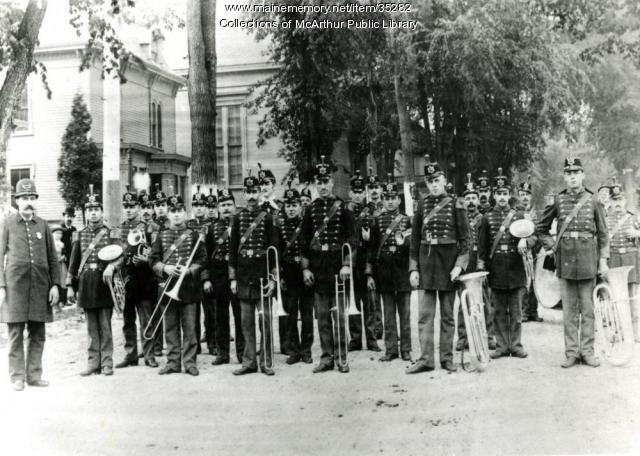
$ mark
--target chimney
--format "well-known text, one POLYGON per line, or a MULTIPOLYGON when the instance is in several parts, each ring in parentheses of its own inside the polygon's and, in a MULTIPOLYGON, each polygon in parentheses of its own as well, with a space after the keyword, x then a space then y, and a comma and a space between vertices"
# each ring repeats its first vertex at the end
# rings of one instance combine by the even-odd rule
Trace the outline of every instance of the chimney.
POLYGON ((149 58, 156 64, 162 68, 168 69, 168 65, 165 59, 164 50, 165 38, 161 30, 156 29, 151 32, 151 42, 149 48, 149 58))

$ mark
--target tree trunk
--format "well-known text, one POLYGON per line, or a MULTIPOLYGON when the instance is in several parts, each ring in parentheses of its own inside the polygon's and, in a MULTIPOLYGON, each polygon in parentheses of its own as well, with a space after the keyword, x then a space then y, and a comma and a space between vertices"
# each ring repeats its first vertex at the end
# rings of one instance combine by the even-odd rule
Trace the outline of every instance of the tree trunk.
POLYGON ((194 182, 207 183, 215 181, 217 173, 215 126, 216 108, 216 73, 215 30, 215 0, 187 0, 187 27, 189 58, 188 93, 190 112, 192 152, 192 174, 194 182))
POLYGON ((6 76, 0 92, 0 206, 4 206, 6 203, 10 204, 10 186, 7 182, 6 158, 8 141, 12 130, 11 125, 12 113, 24 89, 26 80, 33 67, 34 61, 33 57, 35 46, 37 45, 39 32, 47 7, 47 0, 30 0, 20 24, 16 37, 18 42, 14 61, 7 67, 6 76))
POLYGON ((401 147, 404 164, 403 165, 403 174, 405 181, 413 182, 415 179, 415 174, 413 150, 413 144, 410 121, 407 109, 407 105, 401 92, 400 83, 400 77, 397 75, 394 76, 394 86, 396 106, 398 115, 399 129, 401 143, 401 147))

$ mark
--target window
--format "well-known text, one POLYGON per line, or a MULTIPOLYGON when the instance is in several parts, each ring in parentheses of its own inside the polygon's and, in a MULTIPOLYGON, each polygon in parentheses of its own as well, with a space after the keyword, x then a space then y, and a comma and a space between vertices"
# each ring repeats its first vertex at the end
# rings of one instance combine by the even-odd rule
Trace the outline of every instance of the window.
POLYGON ((161 104, 156 102, 152 102, 150 109, 150 142, 151 146, 156 147, 162 149, 162 121, 161 104))
POLYGON ((243 175, 243 112, 240 105, 226 106, 217 109, 216 128, 216 151, 218 167, 217 171, 218 181, 225 179, 230 186, 242 185, 243 175))
POLYGON ((16 185, 19 180, 27 178, 31 178, 31 167, 23 167, 19 168, 11 168, 11 189, 12 195, 15 191, 16 185))
POLYGON ((29 89, 26 83, 20 98, 18 104, 14 110, 13 115, 12 122, 14 126, 14 133, 27 132, 31 132, 31 118, 29 106, 29 89))

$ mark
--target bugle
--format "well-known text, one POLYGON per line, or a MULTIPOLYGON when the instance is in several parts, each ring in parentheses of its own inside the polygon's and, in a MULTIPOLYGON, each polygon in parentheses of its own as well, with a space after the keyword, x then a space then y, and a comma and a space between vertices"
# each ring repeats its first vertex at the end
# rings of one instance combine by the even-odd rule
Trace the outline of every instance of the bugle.
POLYGON ((262 317, 262 339, 264 342, 263 352, 264 362, 264 367, 268 369, 273 369, 273 353, 274 339, 273 332, 272 311, 275 305, 278 317, 288 316, 288 313, 284 310, 280 280, 280 271, 278 257, 278 252, 275 246, 268 246, 265 257, 266 261, 267 277, 260 277, 260 307, 258 311, 259 318, 262 317), (275 296, 270 296, 269 281, 275 281, 275 296), (271 272, 272 268, 271 266, 275 267, 275 274, 271 272), (269 337, 267 341, 267 327, 269 330, 269 337), (271 257, 274 263, 272 266, 271 257))
MULTIPOLYGON (((482 290, 483 283, 486 277, 489 273, 484 271, 480 271, 459 276, 458 280, 463 283, 465 288, 460 295, 460 303, 464 320, 471 359, 470 361, 473 366, 475 371, 483 372, 488 364, 489 358, 488 340, 484 312, 484 306, 482 290)), ((462 367, 466 370, 464 363, 464 358, 462 358, 462 367)), ((464 349, 461 355, 464 356, 464 349)))

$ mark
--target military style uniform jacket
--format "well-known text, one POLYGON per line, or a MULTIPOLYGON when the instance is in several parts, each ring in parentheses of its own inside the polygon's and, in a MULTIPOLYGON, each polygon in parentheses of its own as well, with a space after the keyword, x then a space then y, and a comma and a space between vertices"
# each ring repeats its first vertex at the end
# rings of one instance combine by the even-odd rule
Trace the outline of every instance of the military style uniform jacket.
POLYGON ((298 291, 305 289, 303 281, 302 270, 300 266, 301 261, 302 221, 302 217, 297 217, 293 218, 285 218, 281 219, 279 225, 280 229, 282 278, 285 282, 287 290, 298 291))
MULTIPOLYGON (((279 247, 276 220, 273 216, 259 207, 252 210, 248 206, 235 215, 231 224, 229 263, 229 280, 237 280, 237 295, 240 300, 260 299, 260 278, 267 279, 266 258, 266 251, 269 246, 279 247), (267 213, 258 223, 244 243, 240 240, 261 213, 267 213)), ((275 267, 275 260, 271 266, 275 267)), ((263 284, 267 284, 266 279, 263 284)), ((272 273, 277 272, 273 269, 272 273)))
POLYGON ((577 280, 594 279, 597 275, 598 259, 609 259, 609 243, 607 226, 603 206, 589 190, 582 188, 576 195, 565 189, 557 195, 554 203, 546 207, 536 227, 537 234, 545 249, 550 252, 556 242, 549 233, 554 219, 558 219, 557 228, 558 232, 574 208, 586 192, 590 195, 589 199, 580 209, 577 215, 570 223, 558 244, 556 255, 557 276, 564 279, 577 280))
POLYGON ((191 219, 186 222, 187 228, 198 231, 203 232, 201 233, 206 234, 208 228, 211 222, 207 217, 203 217, 199 218, 195 217, 191 219))
POLYGON ((396 240, 396 233, 405 231, 411 228, 411 221, 408 216, 397 210, 393 212, 386 211, 376 217, 371 230, 371 238, 368 248, 366 273, 375 277, 377 290, 382 293, 405 292, 411 292, 408 272, 409 266, 410 236, 406 237, 400 246, 396 240), (391 231, 392 226, 396 220, 399 221, 391 231))
MULTIPOLYGON (((102 222, 93 226, 89 224, 79 232, 74 233, 73 245, 67 279, 67 286, 73 285, 75 279, 77 279, 78 305, 85 309, 108 308, 114 307, 109 288, 103 281, 102 275, 108 263, 98 259, 98 253, 104 246, 115 244, 122 245, 121 240, 120 230, 110 228, 102 222), (100 231, 102 236, 91 252, 87 260, 80 270, 81 260, 100 231)), ((116 264, 116 269, 122 265, 122 258, 116 264)))
MULTIPOLYGON (((68 268, 70 260, 70 256, 72 249, 72 241, 73 233, 78 230, 72 225, 71 227, 63 227, 62 236, 62 241, 64 245, 63 252, 65 256, 65 260, 64 262, 67 268, 68 268)), ((60 284, 63 285, 65 284, 60 284)))
POLYGON ((343 265, 347 267, 350 263, 348 257, 342 262, 342 247, 344 243, 350 243, 354 256, 358 255, 356 248, 357 243, 353 215, 345 206, 343 201, 333 195, 326 198, 317 198, 310 204, 303 217, 301 250, 302 256, 301 267, 310 269, 313 273, 316 292, 323 294, 335 294, 335 277, 343 265), (329 213, 333 204, 340 204, 334 216, 328 222, 326 228, 318 237, 313 235, 320 228, 324 219, 329 213))
POLYGON ((377 211, 374 204, 370 203, 366 205, 360 205, 353 203, 348 203, 348 210, 351 211, 354 222, 354 227, 356 242, 356 249, 364 254, 357 254, 354 271, 356 281, 364 281, 366 278, 367 255, 363 253, 367 251, 367 247, 371 240, 367 241, 363 240, 362 231, 363 228, 369 228, 371 237, 371 227, 373 226, 375 214, 377 216, 377 211))
POLYGON ((469 233, 469 261, 467 266, 464 273, 469 273, 477 271, 478 253, 478 235, 479 229, 483 214, 478 212, 473 216, 468 217, 470 230, 469 233))
POLYGON ((138 255, 138 246, 133 246, 129 244, 127 239, 130 232, 135 229, 142 229, 145 234, 149 252, 150 253, 151 247, 158 234, 158 226, 154 223, 149 225, 137 217, 131 221, 126 220, 121 224, 120 228, 124 250, 124 261, 122 269, 122 276, 125 283, 125 287, 127 298, 135 301, 139 301, 149 299, 154 300, 157 294, 157 284, 155 276, 149 263, 136 266, 133 263, 133 256, 138 255))
POLYGON ((0 312, 0 323, 17 323, 30 321, 49 322, 53 320, 52 311, 48 301, 49 290, 54 285, 60 286, 59 280, 60 274, 59 265, 52 235, 46 222, 41 218, 34 215, 30 221, 24 220, 20 214, 11 214, 6 217, 0 228, 0 287, 6 287, 6 300, 0 312))
MULTIPOLYGON (((160 232, 153 243, 150 258, 151 267, 161 282, 165 282, 170 277, 162 271, 166 265, 176 265, 179 258, 181 266, 186 264, 196 244, 199 235, 197 231, 188 229, 185 225, 178 228, 168 226, 160 232), (169 257, 165 260, 168 251, 173 251, 169 257)), ((206 248, 203 241, 199 243, 191 264, 180 289, 178 295, 182 303, 193 303, 202 301, 202 291, 201 272, 207 261, 206 248)), ((171 282, 175 283, 176 279, 171 282)))
MULTIPOLYGON (((478 256, 484 263, 489 275, 489 284, 492 289, 509 290, 527 286, 526 274, 522 257, 518 251, 519 238, 513 237, 509 231, 510 224, 514 222, 525 218, 524 212, 515 210, 508 206, 504 208, 497 205, 484 215, 480 223, 478 234, 478 256), (513 209, 514 215, 511 221, 504 229, 496 247, 492 258, 490 258, 491 251, 503 223, 513 209)), ((536 244, 535 234, 526 239, 530 249, 536 244)))
POLYGON ((169 225, 169 221, 167 216, 158 216, 154 217, 154 223, 159 226, 158 231, 160 231, 164 229, 169 225))
POLYGON ((609 232, 610 250, 609 267, 612 268, 622 266, 635 266, 629 273, 628 279, 629 283, 640 283, 640 271, 638 271, 640 264, 638 260, 638 239, 627 237, 626 232, 630 229, 640 229, 640 222, 636 216, 632 213, 627 211, 620 213, 612 207, 607 216, 607 224, 609 232))
POLYGON ((206 242, 208 261, 207 273, 204 280, 211 280, 214 291, 214 295, 218 298, 223 298, 228 296, 230 292, 229 285, 229 246, 232 216, 227 218, 220 218, 208 226, 206 237, 206 242))
POLYGON ((469 256, 469 223, 467 217, 467 213, 462 200, 453 195, 444 194, 439 196, 427 195, 419 203, 412 224, 412 237, 411 241, 409 271, 419 271, 420 277, 419 289, 450 291, 454 290, 454 285, 450 280, 450 271, 457 266, 464 270, 468 266, 469 256), (433 217, 426 223, 424 221, 434 208, 446 198, 450 201, 433 217))

